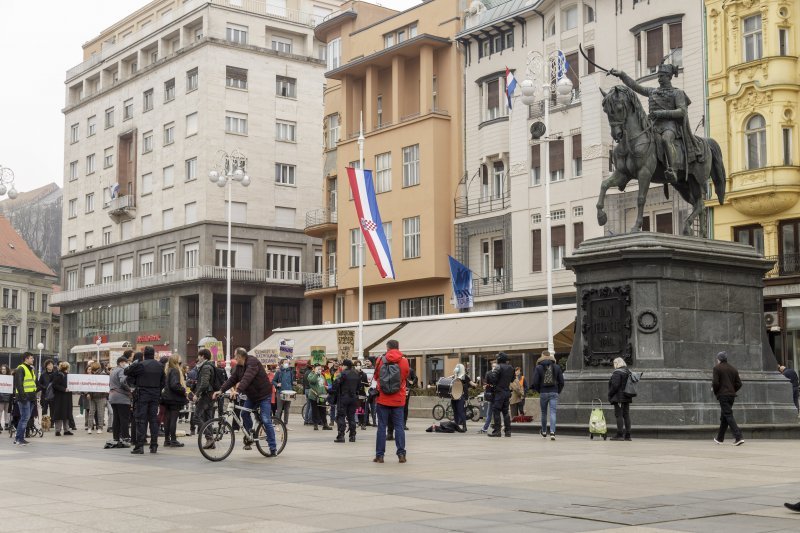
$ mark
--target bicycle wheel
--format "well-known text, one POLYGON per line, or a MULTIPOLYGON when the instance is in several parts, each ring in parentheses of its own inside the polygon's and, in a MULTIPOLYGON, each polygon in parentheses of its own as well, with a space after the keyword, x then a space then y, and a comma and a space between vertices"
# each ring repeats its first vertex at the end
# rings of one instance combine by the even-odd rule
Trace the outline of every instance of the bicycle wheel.
POLYGON ((208 421, 198 430, 198 446, 202 455, 207 459, 214 462, 221 461, 228 457, 231 453, 235 445, 235 434, 231 424, 223 418, 216 418, 208 421), (206 448, 207 436, 211 446, 206 448))
POLYGON ((448 406, 445 412, 445 415, 448 420, 454 420, 454 414, 453 409, 451 404, 450 406, 448 406))
POLYGON ((435 420, 440 421, 445 415, 445 411, 444 407, 440 404, 436 404, 432 409, 432 415, 435 420))
MULTIPOLYGON (((276 449, 276 455, 279 455, 285 447, 288 435, 285 424, 279 418, 273 417, 272 422, 275 434, 277 448, 276 449)), ((270 451, 267 443, 266 432, 263 422, 258 425, 255 435, 256 441, 256 446, 260 453, 266 457, 270 457, 270 451)))

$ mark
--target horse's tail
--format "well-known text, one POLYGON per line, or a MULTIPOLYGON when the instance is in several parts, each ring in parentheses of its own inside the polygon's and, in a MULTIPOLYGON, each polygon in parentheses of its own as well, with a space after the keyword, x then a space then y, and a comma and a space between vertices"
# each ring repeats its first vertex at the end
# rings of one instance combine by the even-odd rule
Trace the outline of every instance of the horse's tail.
POLYGON ((709 146, 712 158, 711 176, 719 203, 721 206, 724 202, 726 188, 726 174, 723 162, 723 158, 721 149, 718 143, 713 138, 707 138, 706 140, 709 146))

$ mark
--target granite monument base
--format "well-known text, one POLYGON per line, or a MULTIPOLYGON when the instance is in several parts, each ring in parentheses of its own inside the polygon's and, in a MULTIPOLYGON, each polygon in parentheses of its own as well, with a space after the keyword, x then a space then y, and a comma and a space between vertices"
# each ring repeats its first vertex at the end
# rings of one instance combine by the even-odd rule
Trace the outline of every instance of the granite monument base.
MULTIPOLYGON (((712 390, 712 370, 717 352, 727 351, 729 362, 738 368, 743 384, 733 409, 738 423, 752 431, 784 430, 798 425, 790 383, 777 370, 777 362, 768 343, 763 317, 763 275, 774 265, 757 254, 752 247, 736 243, 645 232, 587 240, 564 263, 575 272, 578 303, 575 340, 565 371, 566 385, 559 400, 558 421, 568 425, 588 424, 592 400, 598 398, 607 406, 608 384, 614 358, 622 357, 634 371, 644 372, 631 408, 632 426, 678 430, 706 429, 719 424, 720 408, 712 390)), ((615 432, 615 420, 606 413, 610 432, 615 432)))

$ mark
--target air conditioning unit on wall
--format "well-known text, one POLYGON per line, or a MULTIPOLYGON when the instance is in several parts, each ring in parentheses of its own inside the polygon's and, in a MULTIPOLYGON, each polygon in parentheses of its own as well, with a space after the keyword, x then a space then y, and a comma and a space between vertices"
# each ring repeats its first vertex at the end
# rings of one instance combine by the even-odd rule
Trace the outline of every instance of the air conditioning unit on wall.
POLYGON ((770 329, 774 327, 778 327, 778 312, 764 312, 764 323, 766 328, 770 329))

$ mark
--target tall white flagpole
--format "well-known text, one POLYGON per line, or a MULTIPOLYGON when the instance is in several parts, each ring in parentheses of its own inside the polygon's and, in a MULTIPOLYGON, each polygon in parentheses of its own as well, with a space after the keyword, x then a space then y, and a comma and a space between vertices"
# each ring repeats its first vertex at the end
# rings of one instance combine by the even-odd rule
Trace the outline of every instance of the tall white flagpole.
MULTIPOLYGON (((364 356, 363 351, 363 309, 364 305, 363 296, 363 276, 364 254, 364 244, 363 229, 361 226, 361 221, 358 222, 360 227, 359 236, 358 259, 359 285, 358 300, 358 333, 357 352, 359 360, 363 360, 364 356)), ((360 170, 364 171, 365 166, 364 159, 364 144, 365 140, 363 130, 363 110, 360 117, 360 131, 358 139, 359 153, 360 170)))

